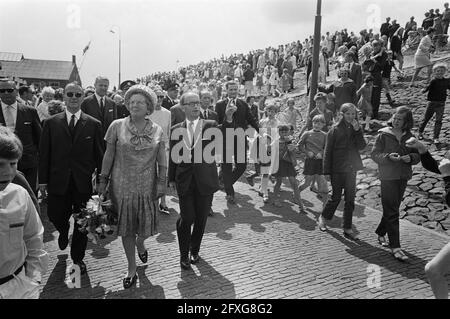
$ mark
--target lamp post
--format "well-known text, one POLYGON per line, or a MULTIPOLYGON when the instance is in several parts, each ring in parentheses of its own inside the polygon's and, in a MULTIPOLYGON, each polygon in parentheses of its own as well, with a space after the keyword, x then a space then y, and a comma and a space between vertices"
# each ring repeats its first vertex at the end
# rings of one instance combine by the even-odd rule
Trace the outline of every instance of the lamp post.
MULTIPOLYGON (((119 26, 115 25, 112 28, 116 27, 118 29, 119 39, 119 46, 118 63, 119 63, 118 68, 119 71, 118 76, 118 89, 120 88, 121 80, 121 30, 119 26)), ((116 34, 116 32, 112 29, 109 31, 114 34, 116 34)))
POLYGON ((313 54, 312 72, 311 77, 310 88, 309 111, 311 111, 314 105, 314 97, 317 92, 318 84, 318 77, 319 61, 320 47, 321 25, 321 8, 322 0, 317 0, 317 11, 315 19, 314 39, 313 54))

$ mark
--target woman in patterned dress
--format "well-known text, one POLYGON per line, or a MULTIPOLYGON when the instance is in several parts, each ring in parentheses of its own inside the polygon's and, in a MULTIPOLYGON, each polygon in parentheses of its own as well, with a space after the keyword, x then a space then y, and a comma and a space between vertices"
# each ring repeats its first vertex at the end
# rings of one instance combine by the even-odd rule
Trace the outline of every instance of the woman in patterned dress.
POLYGON ((124 288, 129 288, 137 281, 135 252, 137 247, 138 256, 143 263, 147 262, 148 254, 143 241, 156 233, 158 205, 157 199, 165 194, 167 162, 162 128, 150 120, 149 116, 154 110, 157 100, 156 94, 149 88, 143 85, 135 85, 128 90, 125 96, 125 104, 130 113, 127 118, 115 120, 110 126, 105 137, 107 148, 104 156, 100 181, 99 193, 104 194, 108 180, 112 203, 118 212, 118 235, 122 237, 122 241, 128 262, 128 274, 123 280, 124 288))

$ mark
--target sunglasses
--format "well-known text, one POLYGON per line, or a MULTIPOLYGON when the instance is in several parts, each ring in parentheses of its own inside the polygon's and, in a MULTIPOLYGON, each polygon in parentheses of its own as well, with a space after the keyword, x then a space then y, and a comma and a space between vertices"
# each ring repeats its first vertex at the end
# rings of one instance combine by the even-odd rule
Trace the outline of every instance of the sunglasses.
POLYGON ((82 97, 83 94, 81 93, 77 93, 70 92, 66 93, 66 96, 70 98, 72 98, 75 94, 75 97, 79 98, 82 97))
POLYGON ((8 89, 0 89, 0 93, 13 93, 14 91, 14 89, 10 88, 8 89))

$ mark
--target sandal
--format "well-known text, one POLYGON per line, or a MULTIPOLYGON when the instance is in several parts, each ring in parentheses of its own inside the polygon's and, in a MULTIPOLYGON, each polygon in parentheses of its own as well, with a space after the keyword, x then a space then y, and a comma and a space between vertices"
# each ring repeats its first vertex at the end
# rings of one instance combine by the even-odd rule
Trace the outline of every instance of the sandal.
POLYGON ((384 247, 388 247, 389 245, 389 243, 385 240, 387 239, 383 236, 378 236, 378 241, 380 245, 384 247))
POLYGON ((137 279, 137 273, 135 273, 135 275, 131 278, 132 277, 127 277, 123 279, 123 286, 126 290, 127 289, 131 287, 136 283, 137 279))
POLYGON ((405 254, 400 248, 399 248, 391 250, 394 257, 395 258, 400 261, 403 262, 407 261, 409 258, 405 254))
POLYGON ((142 254, 138 252, 138 256, 140 260, 144 263, 147 263, 148 259, 148 252, 146 249, 143 254, 142 252, 142 254))

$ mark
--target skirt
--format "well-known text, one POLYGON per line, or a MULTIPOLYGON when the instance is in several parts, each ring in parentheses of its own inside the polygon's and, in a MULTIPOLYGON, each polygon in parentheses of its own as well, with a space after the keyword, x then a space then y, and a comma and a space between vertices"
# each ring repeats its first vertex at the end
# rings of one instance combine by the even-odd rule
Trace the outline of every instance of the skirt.
POLYGON ((430 55, 415 55, 415 69, 420 68, 428 66, 429 66, 433 63, 430 60, 430 55))
POLYGON ((305 158, 304 169, 303 174, 308 176, 317 175, 323 175, 323 160, 321 159, 313 159, 307 158, 306 160, 305 158))
POLYGON ((294 177, 298 174, 297 173, 292 163, 284 160, 282 159, 279 160, 278 170, 273 175, 273 176, 278 177, 294 177))

